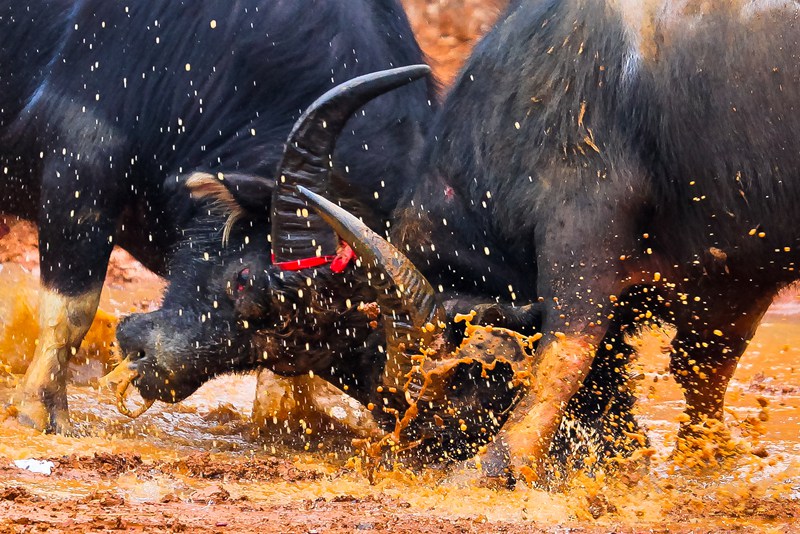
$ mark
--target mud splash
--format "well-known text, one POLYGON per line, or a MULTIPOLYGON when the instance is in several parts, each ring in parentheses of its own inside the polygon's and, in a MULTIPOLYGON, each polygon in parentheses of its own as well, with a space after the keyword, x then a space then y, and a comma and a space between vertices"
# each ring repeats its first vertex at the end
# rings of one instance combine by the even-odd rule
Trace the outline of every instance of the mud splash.
MULTIPOLYGON (((459 473, 447 473, 433 468, 415 472, 395 468, 369 481, 347 451, 325 446, 309 453, 255 439, 249 420, 256 377, 223 377, 208 384, 182 404, 171 406, 160 404, 134 422, 117 413, 112 393, 87 386, 70 386, 70 401, 78 433, 76 437, 46 436, 19 426, 12 417, 0 421, 0 526, 11 529, 52 527, 75 532, 91 528, 116 528, 140 530, 235 531, 276 530, 288 532, 372 530, 510 532, 534 531, 637 532, 646 529, 687 531, 790 532, 800 513, 800 359, 800 314, 782 311, 799 300, 790 295, 781 300, 767 318, 743 359, 727 396, 729 432, 706 436, 698 455, 672 454, 682 407, 680 392, 666 371, 667 359, 660 354, 664 333, 648 332, 639 337, 641 381, 638 409, 652 443, 648 461, 632 462, 615 477, 577 475, 560 493, 524 488, 499 492, 466 484, 459 473), (12 459, 49 459, 55 466, 51 476, 38 475, 12 467, 12 459)), ((13 377, 0 390, 0 401, 8 397, 13 377)))

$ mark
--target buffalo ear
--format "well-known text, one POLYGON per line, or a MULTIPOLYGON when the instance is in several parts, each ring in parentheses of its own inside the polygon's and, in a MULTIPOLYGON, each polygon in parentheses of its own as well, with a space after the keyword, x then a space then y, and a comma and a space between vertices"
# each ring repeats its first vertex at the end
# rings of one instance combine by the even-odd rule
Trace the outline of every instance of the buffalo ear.
POLYGON ((216 210, 227 217, 223 230, 223 245, 227 245, 233 225, 240 219, 245 216, 267 219, 270 213, 272 196, 275 188, 275 181, 252 175, 234 173, 228 174, 220 172, 215 175, 202 172, 196 172, 186 177, 182 182, 183 186, 190 194, 193 199, 206 202, 216 210))
POLYGON ((205 200, 216 204, 229 213, 240 211, 253 215, 268 214, 272 196, 275 186, 275 181, 258 176, 235 173, 221 173, 213 174, 202 172, 197 172, 190 175, 183 180, 183 185, 189 192, 192 198, 196 200, 205 200))

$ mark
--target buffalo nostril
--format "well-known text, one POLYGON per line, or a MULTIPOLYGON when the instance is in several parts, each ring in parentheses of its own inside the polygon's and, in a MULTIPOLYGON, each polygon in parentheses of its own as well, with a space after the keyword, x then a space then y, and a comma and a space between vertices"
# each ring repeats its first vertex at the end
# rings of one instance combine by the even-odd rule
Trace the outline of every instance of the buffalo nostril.
POLYGON ((122 320, 118 328, 116 335, 120 353, 131 362, 140 360, 146 357, 149 353, 154 352, 151 342, 154 333, 157 329, 156 317, 151 314, 134 314, 122 320))

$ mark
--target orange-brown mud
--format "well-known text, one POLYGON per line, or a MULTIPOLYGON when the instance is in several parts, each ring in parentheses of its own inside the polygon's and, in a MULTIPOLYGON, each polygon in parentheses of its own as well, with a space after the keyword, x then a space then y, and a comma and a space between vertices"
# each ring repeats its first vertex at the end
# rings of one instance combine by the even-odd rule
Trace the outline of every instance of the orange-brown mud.
MULTIPOLYGON (((311 451, 266 443, 254 431, 249 419, 256 385, 255 376, 221 377, 179 405, 157 405, 135 422, 117 413, 112 393, 93 387, 109 358, 115 318, 156 306, 164 284, 121 251, 115 251, 92 340, 83 365, 74 366, 69 398, 76 436, 42 435, 17 424, 12 410, 3 410, 35 341, 35 297, 37 270, 34 232, 28 224, 5 221, 11 232, 0 241, 0 368, 0 532, 78 532, 110 530, 153 532, 372 532, 795 532, 800 521, 800 297, 788 292, 770 310, 740 364, 726 398, 729 431, 699 440, 699 454, 671 456, 683 405, 680 391, 666 370, 668 361, 659 349, 666 339, 663 333, 646 332, 634 341, 641 344, 638 412, 652 444, 642 455, 650 460, 632 463, 619 474, 592 478, 578 474, 559 491, 549 492, 521 487, 513 491, 497 491, 471 486, 465 477, 431 468, 414 474, 399 469, 368 478, 346 451, 333 449, 331 436, 298 434, 311 451), (14 460, 49 460, 53 466, 50 476, 16 468, 14 460)), ((448 83, 479 32, 488 26, 502 0, 406 0, 414 25, 442 80, 448 83)))

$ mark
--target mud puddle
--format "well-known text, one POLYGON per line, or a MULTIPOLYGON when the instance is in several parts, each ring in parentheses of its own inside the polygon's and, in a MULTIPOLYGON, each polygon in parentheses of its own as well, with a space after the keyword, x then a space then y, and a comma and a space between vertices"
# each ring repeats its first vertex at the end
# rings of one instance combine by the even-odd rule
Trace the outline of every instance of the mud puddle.
MULTIPOLYGON (((117 414, 111 394, 88 385, 69 387, 76 437, 42 435, 19 426, 12 417, 0 422, 0 529, 33 532, 54 528, 69 532, 103 529, 134 531, 351 532, 355 531, 488 532, 639 532, 643 530, 678 532, 791 532, 800 514, 800 335, 800 315, 795 310, 797 296, 784 297, 768 315, 740 365, 727 397, 730 436, 719 442, 710 438, 697 457, 670 457, 683 405, 678 388, 666 372, 667 358, 658 353, 664 337, 650 332, 641 336, 639 419, 645 423, 653 448, 649 466, 621 476, 591 478, 578 475, 562 491, 548 492, 521 487, 513 491, 497 491, 476 487, 435 469, 414 473, 398 470, 382 474, 371 482, 344 451, 322 449, 312 453, 266 443, 254 436, 249 421, 255 387, 254 376, 227 376, 211 382, 183 403, 172 406, 159 404, 135 422, 117 414), (42 459, 53 463, 51 475, 36 474, 14 467, 13 460, 42 459)), ((8 398, 15 377, 11 374, 0 389, 0 402, 8 398)))

